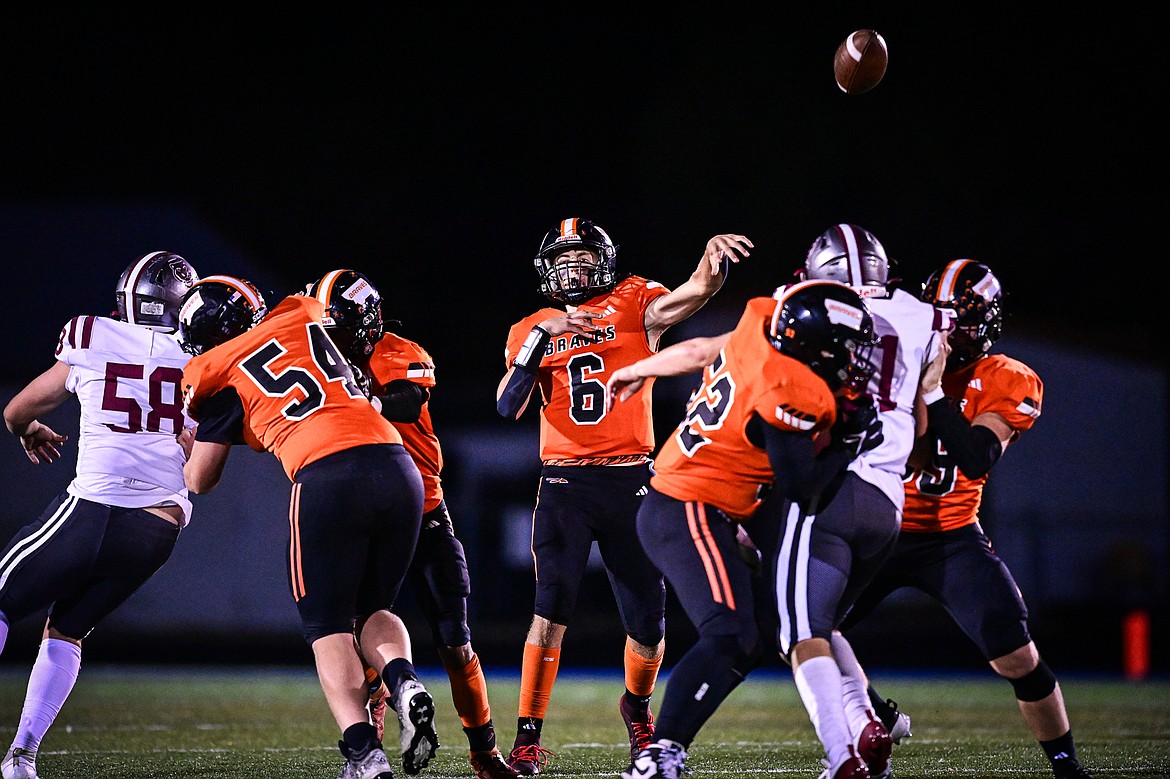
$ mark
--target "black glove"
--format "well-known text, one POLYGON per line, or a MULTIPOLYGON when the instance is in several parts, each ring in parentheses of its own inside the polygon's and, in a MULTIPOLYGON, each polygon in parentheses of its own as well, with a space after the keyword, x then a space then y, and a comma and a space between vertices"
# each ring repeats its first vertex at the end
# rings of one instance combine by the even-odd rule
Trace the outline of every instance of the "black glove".
POLYGON ((833 443, 850 452, 854 458, 878 446, 884 439, 881 420, 878 411, 876 399, 869 395, 863 395, 856 398, 847 398, 843 397, 838 399, 838 419, 831 429, 831 435, 833 443))
POLYGON ((371 382, 368 376, 355 364, 349 363, 350 369, 353 375, 354 381, 357 387, 367 399, 370 399, 372 390, 371 386, 371 382))

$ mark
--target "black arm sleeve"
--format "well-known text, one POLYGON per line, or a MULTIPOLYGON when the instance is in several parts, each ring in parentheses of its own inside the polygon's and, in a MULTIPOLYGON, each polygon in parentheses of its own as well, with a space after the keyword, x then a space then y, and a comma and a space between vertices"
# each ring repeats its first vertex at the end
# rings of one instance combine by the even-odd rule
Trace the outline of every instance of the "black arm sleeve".
POLYGON ((820 505, 827 501, 818 498, 833 493, 836 481, 853 457, 850 451, 831 445, 825 447, 820 453, 816 453, 813 437, 805 433, 780 430, 768 424, 757 414, 749 423, 749 438, 761 436, 775 475, 775 488, 785 499, 798 503, 807 511, 815 510, 814 501, 820 505))
POLYGON ((513 420, 518 419, 520 413, 531 395, 537 380, 535 373, 520 369, 516 369, 512 372, 508 382, 497 401, 497 410, 500 415, 513 420))
POLYGON ((235 388, 227 387, 204 400, 200 405, 198 411, 198 427, 196 431, 196 440, 213 443, 243 444, 244 408, 235 388))
POLYGON ((983 425, 972 425, 964 418, 946 397, 932 402, 927 408, 929 425, 946 449, 948 457, 968 478, 977 479, 985 476, 1002 454, 1003 448, 995 433, 983 425))
POLYGON ((382 405, 381 413, 388 420, 392 422, 412 423, 418 420, 423 405, 429 398, 429 390, 415 383, 405 379, 400 379, 391 382, 386 386, 385 391, 380 397, 382 405))

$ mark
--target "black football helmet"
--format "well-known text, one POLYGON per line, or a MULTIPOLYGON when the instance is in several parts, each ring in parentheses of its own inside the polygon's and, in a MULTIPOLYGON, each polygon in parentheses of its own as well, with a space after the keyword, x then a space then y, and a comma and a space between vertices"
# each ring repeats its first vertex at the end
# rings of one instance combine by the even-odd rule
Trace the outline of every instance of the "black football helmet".
POLYGON ((184 297, 179 311, 178 326, 182 348, 190 354, 198 355, 249 330, 266 316, 268 311, 263 295, 251 282, 240 278, 223 275, 214 275, 203 279, 191 287, 184 297))
POLYGON ((885 293, 888 281, 890 262, 880 241, 869 231, 856 225, 842 223, 825 230, 813 243, 807 253, 803 270, 801 274, 801 279, 829 279, 848 285, 863 296, 885 293))
POLYGON ((178 313, 183 296, 200 278, 191 265, 182 256, 164 251, 154 251, 141 256, 125 269, 118 280, 116 290, 116 309, 119 320, 132 324, 149 326, 174 332, 178 326, 178 313))
POLYGON ((875 367, 869 359, 876 341, 873 319, 861 296, 848 286, 831 280, 808 280, 777 289, 775 296, 777 300, 767 331, 767 338, 778 351, 803 363, 824 380, 834 392, 842 388, 858 393, 864 392, 875 367))
POLYGON ((933 273, 923 285, 921 299, 939 308, 951 311, 955 319, 955 327, 950 336, 951 352, 947 360, 947 370, 953 370, 967 365, 986 355, 1001 335, 1004 315, 1002 287, 998 279, 986 265, 969 259, 956 259, 933 273))
POLYGON ((576 305, 611 291, 617 283, 616 258, 618 248, 603 229, 590 220, 569 217, 545 235, 534 263, 540 279, 540 292, 551 300, 576 305), (573 260, 556 262, 557 256, 570 249, 587 249, 597 254, 597 260, 573 260))
POLYGON ((308 286, 306 294, 319 300, 325 307, 322 323, 344 356, 354 363, 364 363, 374 351, 375 344, 383 337, 384 329, 381 306, 382 297, 376 288, 364 274, 348 269, 338 269, 330 272, 308 286))

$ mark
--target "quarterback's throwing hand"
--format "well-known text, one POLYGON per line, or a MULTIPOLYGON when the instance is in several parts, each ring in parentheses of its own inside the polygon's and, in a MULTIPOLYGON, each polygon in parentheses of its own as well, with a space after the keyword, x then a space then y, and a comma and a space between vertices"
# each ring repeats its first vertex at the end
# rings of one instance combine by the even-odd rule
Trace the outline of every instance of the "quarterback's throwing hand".
POLYGON ((750 249, 754 247, 754 243, 744 235, 736 234, 721 234, 713 237, 708 241, 703 259, 708 265, 712 276, 719 275, 724 269, 724 260, 737 263, 742 259, 750 255, 750 249))

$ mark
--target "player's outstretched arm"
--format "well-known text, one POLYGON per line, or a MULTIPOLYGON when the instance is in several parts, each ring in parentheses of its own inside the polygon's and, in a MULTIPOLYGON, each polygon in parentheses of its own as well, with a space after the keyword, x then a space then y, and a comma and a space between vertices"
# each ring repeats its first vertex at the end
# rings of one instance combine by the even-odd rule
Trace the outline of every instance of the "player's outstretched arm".
POLYGON ((641 389, 649 377, 675 376, 698 372, 713 362, 730 337, 729 332, 715 337, 696 337, 670 346, 657 353, 630 365, 619 368, 612 374, 607 382, 607 409, 612 410, 617 401, 626 401, 641 389))
POLYGON ((700 309, 721 287, 726 278, 729 265, 749 256, 754 244, 745 236, 738 234, 721 234, 710 238, 698 265, 688 280, 667 294, 653 300, 646 310, 644 326, 651 343, 655 344, 665 330, 683 321, 700 309))
POLYGON ((57 361, 52 367, 34 379, 15 396, 4 409, 4 418, 7 429, 19 438, 29 460, 37 465, 43 460, 50 463, 59 458, 60 453, 57 447, 66 441, 68 437, 57 433, 50 427, 38 421, 38 417, 50 412, 60 406, 71 394, 65 385, 69 370, 69 365, 57 361))
POLYGON ((184 467, 184 482, 191 493, 203 494, 208 492, 217 485, 222 475, 232 444, 194 440, 192 444, 188 461, 184 467))

